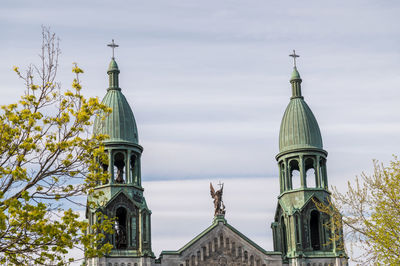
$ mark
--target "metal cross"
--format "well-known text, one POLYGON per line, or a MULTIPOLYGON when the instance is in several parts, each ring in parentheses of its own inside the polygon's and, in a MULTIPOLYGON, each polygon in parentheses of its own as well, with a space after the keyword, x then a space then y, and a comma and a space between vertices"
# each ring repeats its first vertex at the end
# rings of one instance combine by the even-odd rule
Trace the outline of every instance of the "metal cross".
POLYGON ((114 43, 114 39, 113 38, 111 43, 106 46, 108 46, 112 48, 112 57, 114 60, 114 50, 117 46, 118 47, 120 46, 114 43))
POLYGON ((221 189, 223 185, 223 182, 222 184, 220 180, 218 184, 220 187, 221 189))
POLYGON ((296 58, 299 57, 301 57, 295 53, 295 50, 293 50, 293 54, 288 55, 291 57, 293 57, 294 63, 294 67, 296 67, 296 58))

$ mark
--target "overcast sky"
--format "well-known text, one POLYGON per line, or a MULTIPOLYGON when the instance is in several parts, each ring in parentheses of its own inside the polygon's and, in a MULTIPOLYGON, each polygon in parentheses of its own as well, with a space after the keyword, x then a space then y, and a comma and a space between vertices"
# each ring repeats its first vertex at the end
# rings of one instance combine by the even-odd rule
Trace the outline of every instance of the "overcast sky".
POLYGON ((74 78, 71 72, 72 62, 76 62, 86 71, 82 77, 85 95, 104 97, 108 83, 106 72, 112 51, 105 45, 113 39, 121 46, 115 51, 120 70, 120 85, 132 108, 138 124, 140 143, 144 148, 142 168, 146 199, 153 212, 153 246, 157 256, 162 249, 178 249, 211 223, 213 210, 208 190, 209 180, 226 182, 227 221, 268 250, 272 249, 270 224, 279 191, 275 156, 278 152, 278 139, 280 122, 291 95, 289 80, 292 69, 292 60, 287 56, 294 48, 300 56, 297 67, 303 79, 303 94, 319 123, 325 148, 328 152, 328 177, 331 185, 342 187, 358 173, 371 171, 373 158, 388 162, 393 154, 398 154, 400 143, 399 103, 400 95, 400 1, 297 1, 213 0, 193 1, 189 0, 137 1, 27 1, 3 1, 0 8, 0 104, 13 103, 23 92, 23 84, 11 70, 14 65, 21 67, 37 62, 41 39, 41 25, 49 26, 61 39, 61 55, 59 79, 66 89, 74 78))

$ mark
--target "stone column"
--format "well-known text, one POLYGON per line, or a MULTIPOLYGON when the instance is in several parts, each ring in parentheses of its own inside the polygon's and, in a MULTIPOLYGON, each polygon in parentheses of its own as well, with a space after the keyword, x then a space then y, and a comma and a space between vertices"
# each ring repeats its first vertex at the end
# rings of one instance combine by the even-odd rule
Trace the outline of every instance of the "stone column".
POLYGON ((137 185, 140 186, 141 186, 141 155, 138 155, 136 165, 137 163, 136 170, 137 168, 136 177, 134 178, 138 179, 135 181, 137 181, 137 185))
POLYGON ((126 177, 126 182, 127 184, 131 184, 132 183, 131 176, 131 162, 130 164, 131 151, 129 150, 127 150, 127 156, 125 168, 126 170, 125 169, 126 175, 125 173, 126 177))
POLYGON ((316 156, 315 171, 316 185, 319 189, 321 186, 321 171, 320 160, 320 156, 318 155, 316 156))
POLYGON ((108 167, 110 175, 110 183, 113 184, 114 182, 114 162, 113 153, 111 149, 108 150, 109 163, 109 167, 108 167))
POLYGON ((304 164, 304 160, 303 155, 300 155, 299 158, 299 168, 300 176, 301 188, 305 188, 307 187, 306 180, 306 176, 304 164))
POLYGON ((280 188, 280 192, 281 194, 284 190, 284 175, 285 177, 284 170, 284 165, 281 161, 278 163, 279 171, 279 178, 280 188))
POLYGON ((284 163, 285 167, 285 179, 286 189, 284 190, 291 190, 293 188, 292 185, 292 178, 289 163, 288 165, 288 161, 286 158, 284 163))

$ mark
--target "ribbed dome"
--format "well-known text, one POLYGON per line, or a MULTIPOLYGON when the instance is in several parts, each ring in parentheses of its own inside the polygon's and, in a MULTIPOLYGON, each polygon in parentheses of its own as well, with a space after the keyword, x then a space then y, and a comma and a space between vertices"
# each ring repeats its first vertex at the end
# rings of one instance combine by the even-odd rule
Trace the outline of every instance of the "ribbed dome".
POLYGON ((322 149, 323 147, 321 133, 317 122, 311 110, 306 103, 301 97, 291 99, 289 104, 287 107, 282 120, 280 129, 279 144, 280 152, 302 148, 315 148, 322 149))
POLYGON ((131 143, 138 144, 138 135, 137 128, 134 116, 132 110, 129 105, 124 95, 118 90, 109 90, 103 99, 102 103, 111 108, 112 108, 112 113, 107 116, 104 121, 98 118, 95 119, 94 128, 94 134, 105 134, 109 135, 109 139, 107 139, 107 142, 127 142, 131 143))
POLYGON ((122 142, 138 144, 138 134, 135 119, 131 108, 125 97, 121 92, 118 81, 119 70, 116 61, 112 58, 107 72, 109 76, 109 86, 107 93, 102 101, 103 104, 111 108, 112 108, 112 113, 107 115, 104 120, 96 118, 94 124, 94 134, 106 134, 110 137, 105 142, 122 142))

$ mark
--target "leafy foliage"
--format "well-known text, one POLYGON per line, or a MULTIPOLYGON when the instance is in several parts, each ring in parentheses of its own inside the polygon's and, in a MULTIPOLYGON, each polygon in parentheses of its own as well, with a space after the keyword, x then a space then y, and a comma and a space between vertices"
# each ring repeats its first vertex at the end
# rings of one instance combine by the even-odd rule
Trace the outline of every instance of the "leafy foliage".
POLYGON ((101 170, 100 162, 106 160, 102 143, 106 136, 102 135, 93 136, 90 131, 94 117, 103 113, 109 113, 111 110, 99 102, 98 98, 85 98, 81 93, 82 87, 78 76, 84 72, 75 63, 73 68, 74 78, 71 89, 64 91, 56 81, 58 58, 60 52, 56 36, 47 29, 43 27, 43 40, 40 58, 41 66, 30 65, 23 75, 17 66, 13 69, 24 82, 26 89, 25 93, 18 102, 0 107, 0 258, 0 264, 10 263, 27 265, 38 264, 64 265, 66 261, 65 256, 69 249, 76 247, 84 248, 86 256, 97 256, 109 251, 113 247, 109 244, 103 244, 104 237, 103 233, 95 234, 89 232, 112 232, 112 220, 100 215, 102 222, 95 225, 89 230, 87 222, 81 219, 78 213, 72 210, 85 194, 92 193, 97 183, 106 180, 109 175, 101 170))
MULTIPOLYGON (((348 191, 342 195, 335 187, 333 193, 335 204, 331 202, 327 204, 318 204, 318 208, 322 211, 334 217, 333 221, 338 228, 344 228, 347 234, 347 240, 350 242, 352 249, 360 249, 364 251, 362 255, 353 257, 353 260, 360 263, 370 265, 400 265, 400 162, 396 156, 387 167, 374 160, 374 171, 372 175, 361 173, 361 178, 356 177, 354 185, 348 181, 348 191), (343 225, 341 222, 341 212, 343 215, 343 225)), ((341 234, 334 234, 331 241, 337 241, 341 234)))

